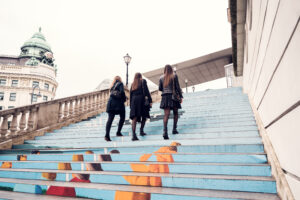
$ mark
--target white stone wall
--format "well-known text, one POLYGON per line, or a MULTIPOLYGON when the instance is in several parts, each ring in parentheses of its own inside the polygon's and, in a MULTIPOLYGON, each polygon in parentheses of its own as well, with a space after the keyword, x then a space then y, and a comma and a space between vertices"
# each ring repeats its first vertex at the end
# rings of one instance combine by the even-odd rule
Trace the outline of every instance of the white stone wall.
POLYGON ((296 199, 300 199, 300 105, 300 29, 299 21, 300 17, 300 0, 264 0, 258 1, 252 0, 252 9, 247 7, 246 36, 244 62, 243 85, 245 91, 253 101, 257 109, 280 162, 281 167, 285 170, 288 182, 296 199), (251 9, 252 11, 252 20, 251 17, 251 9))
MULTIPOLYGON (((56 91, 58 85, 55 79, 56 77, 54 68, 44 64, 40 64, 39 66, 18 66, 4 65, 0 65, 0 79, 6 79, 6 86, 0 86, 0 92, 4 92, 4 100, 0 102, 0 106, 4 106, 4 110, 11 106, 17 107, 30 104, 31 102, 32 85, 33 81, 39 81, 40 92, 42 97, 38 98, 36 103, 39 102, 43 102, 43 96, 47 96, 49 101, 50 100, 54 99, 56 91), (10 93, 16 93, 16 101, 10 101, 10 93), (12 80, 18 80, 18 87, 13 87, 11 86, 12 80), (49 84, 49 88, 47 91, 44 87, 45 83, 49 84)), ((37 87, 34 91, 34 94, 38 94, 39 91, 37 87)))

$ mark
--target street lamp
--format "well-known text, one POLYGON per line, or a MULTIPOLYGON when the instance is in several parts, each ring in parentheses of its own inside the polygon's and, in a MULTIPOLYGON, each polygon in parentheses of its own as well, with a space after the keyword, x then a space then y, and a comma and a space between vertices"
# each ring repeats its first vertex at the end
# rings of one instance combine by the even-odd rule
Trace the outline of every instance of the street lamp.
POLYGON ((128 53, 123 57, 127 67, 126 76, 126 86, 128 86, 128 66, 131 60, 131 58, 128 54, 128 53))
POLYGON ((185 79, 186 89, 186 93, 188 93, 188 88, 187 87, 188 81, 189 80, 185 79))
POLYGON ((37 87, 39 89, 39 93, 37 94, 37 98, 42 96, 40 92, 40 88, 39 85, 34 85, 32 90, 31 97, 31 105, 33 103, 33 99, 34 91, 37 87))
POLYGON ((192 89, 194 93, 195 90, 195 86, 193 84, 192 89))
POLYGON ((173 67, 173 70, 176 75, 176 67, 173 67))

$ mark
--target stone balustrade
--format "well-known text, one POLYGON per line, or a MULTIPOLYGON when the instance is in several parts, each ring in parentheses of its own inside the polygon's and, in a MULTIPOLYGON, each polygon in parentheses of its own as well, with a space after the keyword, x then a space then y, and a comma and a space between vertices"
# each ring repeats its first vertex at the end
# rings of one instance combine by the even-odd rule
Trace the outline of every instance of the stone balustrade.
MULTIPOLYGON (((99 113, 105 111, 106 106, 109 96, 109 89, 73 96, 35 104, 0 111, 0 148, 10 148, 14 144, 22 144, 27 139, 34 139, 34 137, 42 135, 46 132, 57 129, 98 114, 99 113)), ((150 93, 154 102, 159 101, 161 97, 159 91, 155 91, 150 93)), ((125 87, 125 93, 128 98, 129 96, 129 91, 127 87, 125 87)), ((127 107, 129 104, 129 99, 126 103, 127 107)))
MULTIPOLYGON (((44 132, 64 126, 97 114, 104 111, 109 97, 109 89, 105 90, 99 91, 73 96, 59 99, 15 108, 0 111, 0 140, 2 143, 10 140, 12 144, 17 143, 22 143, 23 139, 28 139, 26 136, 33 132, 37 132, 42 129, 39 134, 44 134, 44 132), (20 137, 23 137, 22 141, 16 140, 20 137)), ((36 136, 35 134, 31 138, 36 136)))

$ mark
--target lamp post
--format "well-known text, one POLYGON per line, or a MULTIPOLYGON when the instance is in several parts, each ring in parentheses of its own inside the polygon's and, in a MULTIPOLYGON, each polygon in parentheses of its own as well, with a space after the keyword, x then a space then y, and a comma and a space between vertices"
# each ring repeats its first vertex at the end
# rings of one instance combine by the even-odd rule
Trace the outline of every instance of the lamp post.
POLYGON ((38 92, 37 97, 41 97, 42 95, 40 93, 40 89, 39 85, 34 85, 32 90, 31 97, 31 105, 33 103, 33 99, 34 91, 37 87, 39 90, 39 94, 38 92))
POLYGON ((194 93, 195 90, 195 86, 193 84, 192 89, 194 93))
POLYGON ((173 67, 173 70, 176 75, 176 67, 173 67))
POLYGON ((187 94, 188 92, 188 88, 187 87, 188 81, 189 80, 185 79, 186 91, 187 94))
POLYGON ((128 54, 128 53, 123 57, 127 67, 126 76, 126 85, 128 88, 128 66, 131 60, 131 58, 128 54))

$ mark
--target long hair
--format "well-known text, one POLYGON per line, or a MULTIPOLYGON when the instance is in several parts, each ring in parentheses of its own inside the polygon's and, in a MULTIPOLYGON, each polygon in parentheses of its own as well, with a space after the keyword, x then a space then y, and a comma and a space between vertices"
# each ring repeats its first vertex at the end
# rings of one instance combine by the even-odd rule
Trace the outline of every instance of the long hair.
POLYGON ((117 80, 122 83, 122 80, 120 76, 115 76, 110 88, 112 88, 117 80))
POLYGON ((141 85, 142 78, 142 74, 138 72, 138 73, 135 74, 133 82, 131 86, 131 91, 135 91, 134 90, 138 89, 139 85, 141 85))
POLYGON ((164 69, 164 81, 163 86, 166 87, 167 87, 170 82, 170 81, 174 79, 173 69, 172 69, 171 65, 166 65, 164 69))

